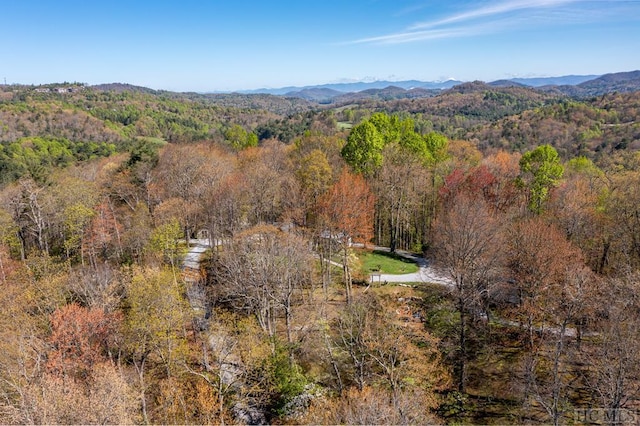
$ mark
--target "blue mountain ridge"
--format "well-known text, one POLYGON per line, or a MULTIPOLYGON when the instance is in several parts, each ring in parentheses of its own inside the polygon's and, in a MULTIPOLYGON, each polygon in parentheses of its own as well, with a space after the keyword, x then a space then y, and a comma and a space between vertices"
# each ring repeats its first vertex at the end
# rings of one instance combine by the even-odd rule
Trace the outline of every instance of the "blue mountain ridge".
MULTIPOLYGON (((412 80, 398 81, 380 80, 369 82, 335 83, 305 86, 290 86, 278 88, 264 88, 249 90, 243 90, 237 91, 237 93, 248 94, 255 94, 260 93, 276 95, 287 95, 293 93, 321 89, 326 89, 338 92, 347 93, 358 92, 370 89, 382 89, 392 86, 399 87, 406 90, 417 88, 430 89, 447 89, 464 82, 459 80, 451 79, 443 81, 428 81, 412 80)), ((599 75, 566 75, 568 76, 550 77, 522 78, 514 78, 499 81, 507 81, 531 87, 537 87, 554 85, 576 85, 599 77, 599 75)))

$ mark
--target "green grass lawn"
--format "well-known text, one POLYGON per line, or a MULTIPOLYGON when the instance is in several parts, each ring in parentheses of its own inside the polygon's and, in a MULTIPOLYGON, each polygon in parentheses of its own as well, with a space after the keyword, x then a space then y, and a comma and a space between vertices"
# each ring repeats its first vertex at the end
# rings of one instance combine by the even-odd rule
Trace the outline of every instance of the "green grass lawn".
POLYGON ((372 272, 378 272, 388 274, 401 274, 414 273, 418 271, 418 265, 411 261, 395 254, 379 251, 356 250, 356 254, 362 263, 362 269, 364 273, 368 275, 372 272))

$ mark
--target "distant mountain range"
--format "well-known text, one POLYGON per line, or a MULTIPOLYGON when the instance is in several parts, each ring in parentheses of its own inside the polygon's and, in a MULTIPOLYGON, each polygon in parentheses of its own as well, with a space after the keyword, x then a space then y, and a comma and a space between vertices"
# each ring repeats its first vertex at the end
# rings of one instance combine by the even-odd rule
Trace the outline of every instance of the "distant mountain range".
MULTIPOLYGON (((345 103, 351 101, 357 101, 368 98, 381 100, 402 99, 434 96, 445 90, 461 85, 466 82, 450 79, 451 80, 430 82, 417 80, 397 81, 383 81, 327 84, 299 87, 292 86, 274 89, 260 89, 237 92, 244 94, 252 94, 261 93, 287 97, 304 99, 312 102, 323 103, 345 103)), ((555 77, 525 78, 505 79, 487 83, 490 87, 526 87, 548 92, 579 98, 599 95, 616 91, 625 92, 640 90, 640 71, 633 71, 601 75, 571 75, 555 77)))
POLYGON ((399 87, 406 90, 415 88, 436 89, 445 89, 450 88, 463 82, 453 79, 443 81, 429 82, 415 80, 397 81, 392 81, 382 80, 369 82, 338 83, 309 86, 293 86, 271 89, 266 88, 251 90, 238 91, 238 93, 248 94, 263 93, 288 96, 313 89, 326 89, 342 93, 359 92, 370 89, 383 89, 392 86, 399 87))
POLYGON ((640 91, 640 71, 632 71, 630 72, 625 72, 606 74, 594 79, 588 80, 575 85, 542 86, 539 89, 550 92, 558 92, 572 97, 579 98, 602 95, 607 93, 618 92, 622 93, 640 91))
MULTIPOLYGON (((556 77, 503 79, 487 83, 477 82, 464 82, 452 79, 444 81, 428 82, 415 80, 397 81, 381 81, 327 84, 300 87, 292 86, 280 88, 239 91, 232 93, 190 93, 195 97, 204 97, 221 102, 230 97, 236 103, 238 97, 270 97, 285 98, 293 102, 309 102, 309 106, 316 104, 346 104, 368 99, 385 101, 386 100, 423 98, 435 96, 452 89, 471 90, 480 86, 470 83, 481 83, 487 88, 516 87, 525 88, 552 94, 577 98, 585 98, 615 92, 629 92, 640 91, 640 71, 631 71, 601 75, 572 75, 556 77)), ((95 89, 120 92, 125 91, 155 93, 173 93, 118 83, 91 86, 95 89)))
POLYGON ((538 87, 554 85, 558 86, 561 85, 577 85, 582 83, 599 77, 599 75, 567 75, 569 76, 533 78, 518 78, 508 79, 510 81, 531 87, 538 87))
MULTIPOLYGON (((396 87, 407 90, 415 89, 442 90, 451 88, 464 82, 463 81, 452 79, 441 81, 423 81, 415 80, 395 81, 381 80, 369 82, 338 83, 307 86, 291 86, 280 88, 264 88, 252 90, 246 90, 238 91, 238 93, 249 94, 263 93, 284 96, 304 97, 318 95, 321 97, 331 97, 346 93, 360 92, 372 89, 385 89, 389 87, 396 87)), ((598 75, 567 75, 569 76, 538 78, 515 78, 501 81, 509 82, 531 87, 536 87, 552 85, 576 85, 589 80, 599 77, 598 75)))

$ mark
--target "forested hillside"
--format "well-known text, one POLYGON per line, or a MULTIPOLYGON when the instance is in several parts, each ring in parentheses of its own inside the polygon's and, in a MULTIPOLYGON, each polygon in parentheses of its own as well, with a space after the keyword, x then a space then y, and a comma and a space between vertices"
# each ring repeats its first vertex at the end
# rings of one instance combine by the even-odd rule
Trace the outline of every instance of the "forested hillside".
POLYGON ((611 93, 582 101, 523 87, 497 87, 474 81, 425 98, 395 99, 395 89, 367 98, 353 97, 331 104, 267 95, 211 95, 170 93, 123 85, 89 87, 67 84, 36 87, 1 86, 0 103, 0 424, 225 424, 426 424, 585 423, 585 418, 622 423, 640 411, 640 239, 640 154, 639 93, 611 93), (439 279, 382 280, 389 261, 403 274, 408 256, 439 279), (366 257, 380 259, 365 267, 366 257))

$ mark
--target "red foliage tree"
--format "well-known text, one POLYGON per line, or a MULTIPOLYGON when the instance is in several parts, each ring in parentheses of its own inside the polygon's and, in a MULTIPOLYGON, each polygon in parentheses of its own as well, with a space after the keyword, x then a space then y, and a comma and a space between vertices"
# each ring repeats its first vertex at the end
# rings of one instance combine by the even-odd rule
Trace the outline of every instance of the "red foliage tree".
POLYGON ((94 365, 107 360, 107 351, 110 339, 117 329, 121 318, 117 313, 106 313, 100 309, 82 307, 75 302, 57 309, 50 317, 52 332, 48 339, 52 348, 48 355, 47 367, 49 371, 59 374, 65 374, 81 378, 88 376, 94 365))
POLYGON ((487 166, 482 165, 471 169, 467 172, 459 168, 452 171, 444 180, 444 185, 439 189, 439 194, 445 204, 450 204, 453 199, 462 192, 464 192, 472 196, 481 196, 488 202, 492 203, 498 197, 497 190, 498 178, 491 172, 487 166))
POLYGON ((323 237, 336 241, 340 246, 343 257, 343 268, 346 291, 347 302, 351 303, 351 291, 352 279, 348 261, 349 249, 352 241, 361 241, 366 244, 373 236, 373 225, 375 198, 364 178, 360 175, 355 175, 344 169, 336 183, 328 190, 319 203, 324 226, 323 237))

